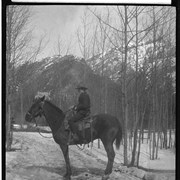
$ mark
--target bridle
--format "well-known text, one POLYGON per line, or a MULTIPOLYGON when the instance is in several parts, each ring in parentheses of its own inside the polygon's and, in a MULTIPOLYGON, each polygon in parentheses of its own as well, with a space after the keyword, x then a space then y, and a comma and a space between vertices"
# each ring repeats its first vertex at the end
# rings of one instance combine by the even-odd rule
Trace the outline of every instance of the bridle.
POLYGON ((42 137, 47 138, 53 138, 51 137, 47 137, 42 135, 39 128, 38 127, 36 119, 35 120, 36 117, 44 115, 43 106, 44 106, 44 102, 43 100, 40 104, 39 110, 40 109, 38 112, 33 115, 32 116, 32 112, 31 114, 28 110, 27 115, 30 116, 31 121, 32 120, 34 120, 36 127, 35 125, 36 129, 38 129, 38 132, 42 137))
POLYGON ((40 108, 39 106, 40 111, 39 111, 34 114, 32 114, 29 110, 27 113, 28 117, 29 115, 32 121, 33 120, 36 118, 34 117, 41 116, 45 113, 43 111, 44 101, 43 101, 41 102, 40 103, 40 108))

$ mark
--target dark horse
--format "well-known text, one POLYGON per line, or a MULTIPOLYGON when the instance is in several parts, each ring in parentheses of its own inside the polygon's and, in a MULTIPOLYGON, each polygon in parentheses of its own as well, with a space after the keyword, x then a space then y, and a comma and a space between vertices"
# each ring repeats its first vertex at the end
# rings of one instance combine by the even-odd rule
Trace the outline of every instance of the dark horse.
MULTIPOLYGON (((69 156, 69 152, 67 143, 68 141, 69 133, 65 130, 63 120, 64 122, 65 115, 61 110, 50 102, 46 100, 45 101, 45 97, 43 97, 35 99, 31 107, 27 113, 25 117, 26 121, 29 122, 34 122, 35 118, 35 117, 39 116, 44 115, 46 120, 52 131, 53 137, 56 143, 59 144, 61 149, 63 153, 66 164, 66 174, 64 175, 64 179, 69 180, 71 179, 71 170, 69 156)), ((107 114, 101 114, 93 116, 94 120, 92 123, 93 131, 93 132, 89 130, 90 129, 85 130, 90 132, 85 132, 86 136, 87 143, 91 142, 91 135, 93 136, 92 139, 94 140, 100 138, 104 146, 107 153, 108 161, 107 166, 105 170, 105 173, 102 178, 104 180, 109 178, 109 176, 112 172, 113 162, 114 162, 115 154, 113 147, 113 143, 116 138, 116 148, 119 149, 121 140, 122 138, 122 130, 121 125, 117 118, 107 114)), ((83 144, 84 140, 80 138, 79 142, 74 143, 76 144, 83 144)))

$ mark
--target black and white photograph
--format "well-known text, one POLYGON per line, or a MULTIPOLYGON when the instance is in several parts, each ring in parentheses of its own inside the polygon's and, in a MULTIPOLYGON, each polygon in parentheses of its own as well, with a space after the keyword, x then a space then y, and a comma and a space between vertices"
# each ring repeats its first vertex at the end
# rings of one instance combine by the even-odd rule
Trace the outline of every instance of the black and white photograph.
POLYGON ((5 94, 5 117, 4 122, 5 126, 5 180, 12 180, 140 180, 176 180, 176 24, 176 7, 171 5, 111 4, 19 4, 6 5, 5 12, 5 25, 3 30, 5 34, 5 67, 6 71, 5 94))

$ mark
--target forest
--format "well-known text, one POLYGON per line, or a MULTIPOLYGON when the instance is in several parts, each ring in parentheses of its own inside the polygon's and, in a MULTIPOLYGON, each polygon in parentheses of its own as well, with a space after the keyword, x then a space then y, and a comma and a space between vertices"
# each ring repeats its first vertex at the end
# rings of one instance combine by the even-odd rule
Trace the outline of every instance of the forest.
MULTIPOLYGON (((31 45, 33 30, 29 28, 29 23, 32 15, 30 6, 8 6, 6 13, 6 24, 7 28, 6 33, 6 137, 7 145, 10 134, 10 125, 13 116, 16 123, 23 125, 25 122, 24 117, 34 98, 40 92, 44 92, 48 93, 51 101, 61 109, 65 111, 77 102, 77 93, 75 89, 78 84, 82 82, 88 87, 88 92, 91 99, 91 114, 105 113, 109 113, 117 117, 121 122, 123 126, 124 164, 128 164, 127 149, 130 136, 133 143, 131 165, 135 164, 135 157, 140 155, 135 153, 140 147, 144 132, 148 132, 148 139, 152 141, 152 150, 151 159, 157 159, 157 154, 159 141, 163 137, 163 143, 161 148, 167 148, 171 147, 171 133, 174 133, 176 128, 176 82, 176 36, 175 31, 176 27, 176 13, 174 7, 162 6, 115 6, 95 7, 87 6, 81 19, 81 26, 76 30, 77 43, 81 53, 80 57, 75 56, 71 51, 71 42, 66 42, 67 46, 63 46, 64 43, 61 37, 57 37, 57 43, 53 56, 38 60, 38 55, 43 52, 45 36, 42 36, 36 46, 31 45)), ((43 119, 41 123, 45 125, 43 119)))

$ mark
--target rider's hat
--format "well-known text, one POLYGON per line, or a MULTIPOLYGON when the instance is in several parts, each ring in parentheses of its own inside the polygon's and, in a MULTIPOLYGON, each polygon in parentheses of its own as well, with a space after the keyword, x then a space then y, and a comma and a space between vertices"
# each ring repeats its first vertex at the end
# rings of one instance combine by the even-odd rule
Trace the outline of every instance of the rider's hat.
POLYGON ((79 84, 81 85, 79 85, 75 88, 78 89, 87 90, 88 88, 83 85, 79 84))

